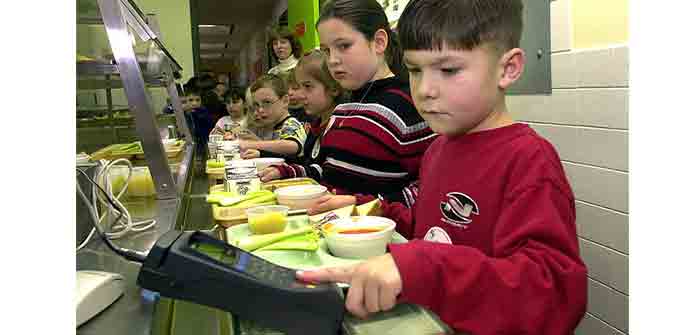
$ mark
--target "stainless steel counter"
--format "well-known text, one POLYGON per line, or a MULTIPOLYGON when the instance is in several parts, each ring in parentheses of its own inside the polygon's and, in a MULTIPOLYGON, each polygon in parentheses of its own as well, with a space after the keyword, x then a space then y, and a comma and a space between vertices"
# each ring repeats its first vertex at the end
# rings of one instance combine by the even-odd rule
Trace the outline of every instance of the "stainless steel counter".
MULTIPOLYGON (((125 294, 111 306, 98 315, 81 326, 77 330, 77 334, 123 335, 127 334, 132 335, 140 334, 151 335, 155 303, 142 297, 141 290, 135 283, 140 269, 140 264, 127 261, 113 253, 100 239, 94 238, 83 250, 77 252, 76 270, 98 270, 119 273, 125 277, 127 284, 125 294)), ((155 228, 142 232, 134 233, 114 241, 118 245, 125 248, 140 250, 149 250, 155 242, 162 234, 175 227, 177 211, 180 204, 180 199, 160 200, 144 199, 143 204, 146 211, 151 210, 157 213, 154 217, 157 221, 155 228)), ((137 205, 133 202, 131 206, 137 205)))
MULTIPOLYGON (((127 284, 125 294, 112 305, 77 329, 77 334, 124 335, 142 334, 146 335, 162 333, 158 328, 169 328, 168 320, 162 320, 170 317, 171 302, 163 298, 160 302, 142 297, 142 290, 137 286, 136 281, 141 264, 128 261, 113 253, 98 236, 94 236, 89 244, 76 254, 76 270, 98 270, 119 273, 125 277, 127 284), (156 312, 156 305, 164 311, 156 312)), ((188 200, 189 176, 191 172, 194 154, 192 145, 186 145, 183 159, 173 176, 176 183, 179 196, 175 199, 135 198, 126 199, 122 201, 132 215, 134 221, 149 219, 157 220, 154 228, 141 232, 133 232, 119 239, 113 240, 116 245, 130 249, 148 251, 159 237, 170 230, 178 228, 178 216, 188 200)))

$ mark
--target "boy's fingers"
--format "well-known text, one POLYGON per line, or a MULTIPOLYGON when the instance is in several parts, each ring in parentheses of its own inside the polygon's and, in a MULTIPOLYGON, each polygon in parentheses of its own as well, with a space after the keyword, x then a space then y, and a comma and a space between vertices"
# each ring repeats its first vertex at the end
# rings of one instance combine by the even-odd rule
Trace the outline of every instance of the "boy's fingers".
POLYGON ((394 289, 387 287, 383 287, 379 293, 379 306, 381 311, 387 311, 393 308, 396 303, 396 298, 397 294, 395 293, 394 289))
POLYGON ((309 209, 307 210, 310 215, 314 215, 323 212, 327 211, 329 206, 327 204, 328 201, 332 199, 333 195, 324 195, 315 201, 309 209))
POLYGON ((349 284, 352 279, 352 274, 355 267, 336 267, 332 268, 326 268, 317 270, 305 271, 297 271, 297 278, 305 282, 312 282, 317 283, 328 282, 345 283, 349 284))
POLYGON ((369 313, 366 310, 364 301, 365 301, 366 278, 362 276, 356 276, 351 279, 350 288, 346 297, 346 301, 345 305, 347 310, 354 315, 360 318, 364 318, 368 316, 369 313))
POLYGON ((380 306, 379 302, 380 294, 380 287, 378 281, 374 280, 369 280, 365 282, 364 303, 365 308, 367 312, 371 313, 375 313, 380 311, 380 306))

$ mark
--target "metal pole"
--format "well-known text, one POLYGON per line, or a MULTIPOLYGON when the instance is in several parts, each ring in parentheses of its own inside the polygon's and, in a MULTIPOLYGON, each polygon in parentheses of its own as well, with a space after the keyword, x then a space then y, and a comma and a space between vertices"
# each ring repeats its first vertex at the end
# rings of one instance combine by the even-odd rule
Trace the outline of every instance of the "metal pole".
POLYGON ((185 135, 185 138, 188 143, 193 143, 192 138, 185 117, 183 109, 173 76, 171 71, 167 75, 168 84, 167 87, 171 102, 175 112, 176 122, 180 132, 185 135))
POLYGON ((109 120, 109 126, 111 127, 112 139, 112 143, 119 143, 118 139, 116 127, 114 119, 113 110, 113 104, 111 88, 111 77, 108 73, 106 76, 105 74, 106 84, 106 95, 107 109, 109 120))
POLYGON ((134 116, 136 129, 141 139, 142 145, 150 172, 156 187, 157 195, 159 199, 177 198, 177 192, 174 180, 169 168, 155 116, 151 109, 150 99, 147 94, 143 76, 136 58, 121 4, 118 0, 98 0, 98 2, 112 50, 117 63, 120 75, 131 111, 134 116))

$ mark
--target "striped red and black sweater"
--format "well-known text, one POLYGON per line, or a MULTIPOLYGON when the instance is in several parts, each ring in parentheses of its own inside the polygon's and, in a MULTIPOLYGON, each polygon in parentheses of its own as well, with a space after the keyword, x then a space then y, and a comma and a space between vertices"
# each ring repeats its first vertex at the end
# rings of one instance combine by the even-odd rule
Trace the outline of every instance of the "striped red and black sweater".
POLYGON ((361 204, 378 197, 393 202, 401 202, 410 207, 413 203, 416 188, 413 184, 417 179, 421 161, 424 152, 436 136, 418 113, 410 96, 408 83, 395 77, 378 80, 352 92, 351 102, 337 105, 327 125, 315 125, 307 136, 307 141, 304 147, 304 164, 287 164, 277 167, 282 178, 305 177, 313 178, 337 194, 351 194, 357 196, 357 203, 361 204))

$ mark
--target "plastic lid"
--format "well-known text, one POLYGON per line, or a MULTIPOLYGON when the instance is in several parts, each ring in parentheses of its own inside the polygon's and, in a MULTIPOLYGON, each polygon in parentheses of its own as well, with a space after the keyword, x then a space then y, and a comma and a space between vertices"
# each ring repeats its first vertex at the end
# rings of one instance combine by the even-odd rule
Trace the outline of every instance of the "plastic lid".
POLYGON ((310 199, 318 197, 322 195, 327 192, 327 187, 320 185, 297 185, 293 186, 282 187, 275 190, 275 194, 279 197, 281 197, 292 200, 297 200, 310 199))

